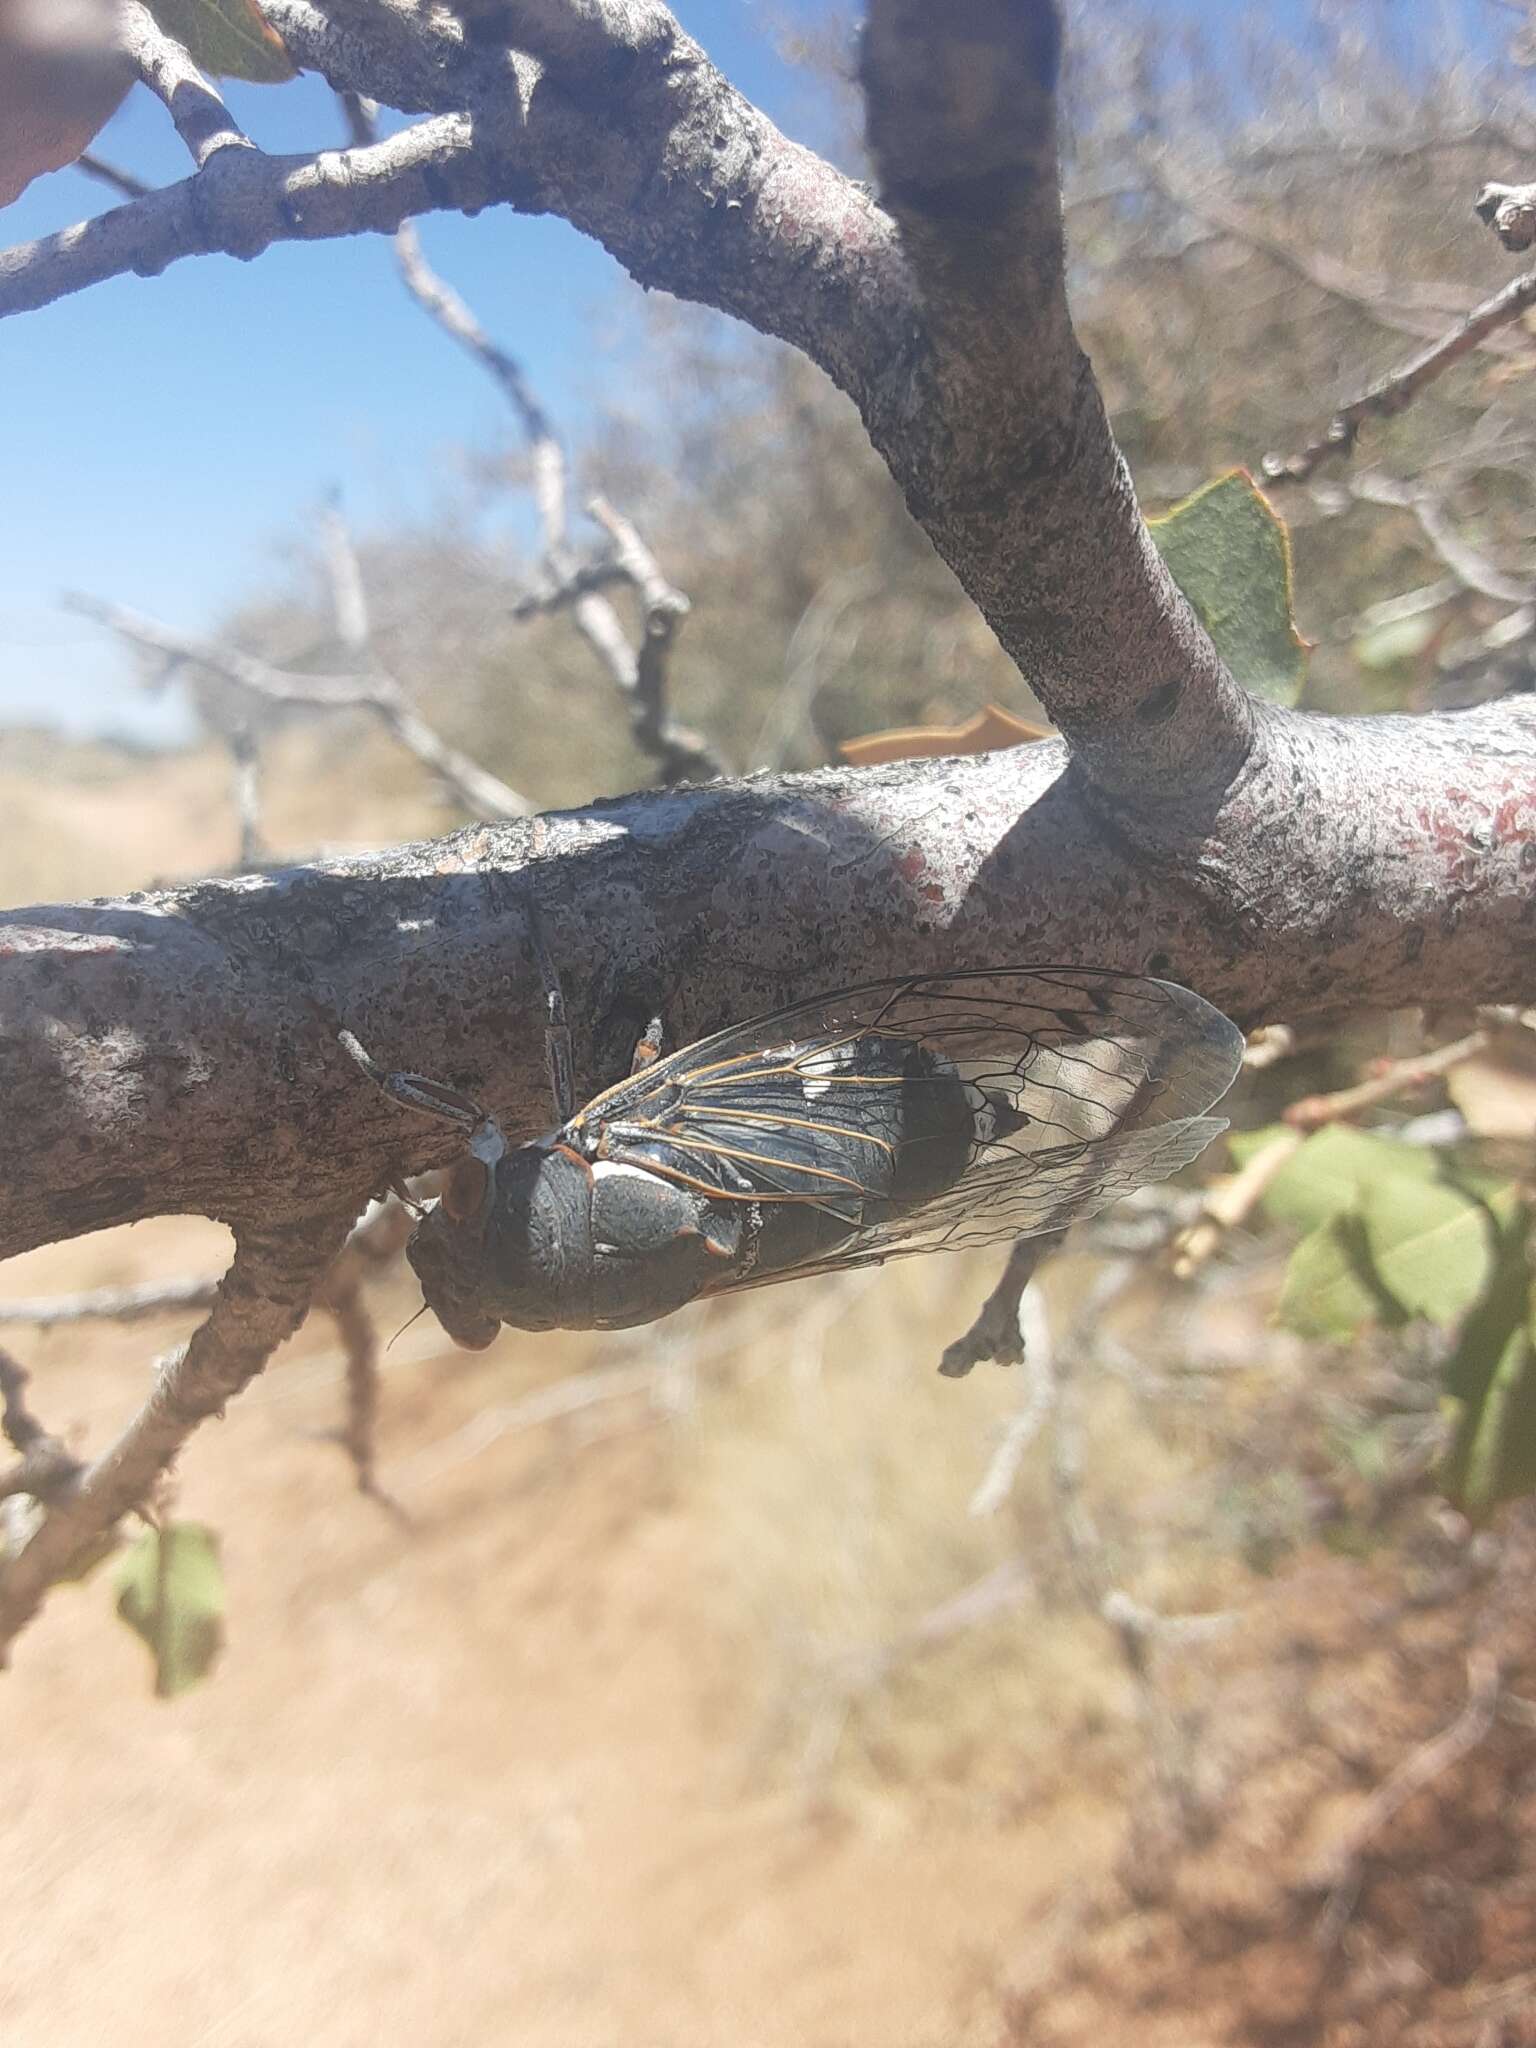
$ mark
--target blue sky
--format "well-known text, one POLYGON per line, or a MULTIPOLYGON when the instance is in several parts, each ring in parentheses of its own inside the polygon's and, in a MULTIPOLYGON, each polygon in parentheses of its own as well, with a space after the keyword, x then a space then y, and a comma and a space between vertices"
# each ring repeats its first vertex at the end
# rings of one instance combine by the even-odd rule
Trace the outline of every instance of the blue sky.
MULTIPOLYGON (((119 279, 0 325, 6 547, 0 551, 0 719, 169 736, 179 728, 175 696, 150 703, 133 690, 129 663, 100 630, 57 610, 58 592, 77 587, 196 630, 273 578, 280 547, 334 485, 359 530, 424 518, 452 487, 455 447, 500 445, 507 435, 505 406, 481 370, 447 343, 401 291, 386 239, 274 247, 250 265, 215 256, 177 264, 156 280, 119 279)), ((613 261, 562 223, 499 212, 471 221, 434 215, 420 223, 426 253, 500 340, 520 354, 561 426, 575 435, 622 373, 626 314, 640 296, 613 261)), ((815 87, 777 56, 775 25, 822 12, 817 0, 674 0, 675 11, 728 74, 787 130, 815 143, 826 112, 815 87)), ((272 89, 229 87, 230 102, 257 142, 276 150, 310 149, 341 140, 335 103, 318 79, 272 89)), ((159 103, 137 88, 96 145, 103 154, 153 181, 183 177, 187 161, 159 103)), ((0 240, 11 242, 49 231, 113 203, 103 187, 72 169, 39 180, 0 216, 0 240)), ((1392 13, 1403 32, 1444 14, 1438 3, 1401 0, 1392 13)), ((1215 29, 1236 14, 1217 0, 1178 9, 1215 29)), ((1294 19, 1299 0, 1279 0, 1273 13, 1294 19)))
MULTIPOLYGON (((57 610, 58 592, 77 587, 195 630, 272 577, 278 548, 333 485, 359 530, 424 517, 452 485, 455 447, 501 445, 508 435, 506 406, 482 371, 448 344, 403 293, 385 237, 272 248, 253 264, 212 256, 178 264, 156 279, 121 278, 0 325, 6 544, 0 552, 0 719, 159 735, 180 729, 175 695, 149 702, 132 687, 130 665, 100 630, 57 610)), ((641 295, 610 257, 561 222, 500 212, 473 221, 434 215, 419 224, 428 258, 465 293, 490 331, 522 356, 559 425, 575 433, 600 403, 624 349, 625 312, 641 295)), ((739 86, 787 128, 806 134, 820 119, 815 89, 777 57, 772 26, 789 12, 743 0, 681 0, 674 10, 739 86)), ((227 97, 254 140, 277 151, 330 146, 343 140, 334 98, 317 78, 278 88, 227 87, 227 97)), ((188 161, 159 103, 137 88, 95 145, 99 153, 155 182, 183 177, 188 161)), ((72 169, 37 180, 0 218, 0 242, 46 233, 114 203, 105 187, 72 169)))

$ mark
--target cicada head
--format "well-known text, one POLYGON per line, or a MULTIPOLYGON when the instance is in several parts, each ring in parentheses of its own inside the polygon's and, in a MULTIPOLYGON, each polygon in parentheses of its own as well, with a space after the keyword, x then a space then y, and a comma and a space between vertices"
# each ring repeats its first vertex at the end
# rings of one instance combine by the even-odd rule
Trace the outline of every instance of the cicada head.
POLYGON ((490 1164, 470 1154, 449 1172, 440 1203, 419 1224, 406 1250, 427 1302, 452 1340, 468 1349, 483 1349, 493 1341, 501 1324, 537 1331, 583 1324, 591 1270, 590 1175, 569 1153, 542 1143, 512 1149, 490 1164))

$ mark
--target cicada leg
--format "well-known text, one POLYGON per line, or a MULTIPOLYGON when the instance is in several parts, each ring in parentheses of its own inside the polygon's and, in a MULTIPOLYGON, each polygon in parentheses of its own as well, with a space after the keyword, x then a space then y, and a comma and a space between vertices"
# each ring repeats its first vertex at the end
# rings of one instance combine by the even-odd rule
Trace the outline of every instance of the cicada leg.
POLYGON ((388 1070, 373 1058, 350 1031, 344 1029, 336 1033, 339 1043, 366 1075, 392 1099, 406 1106, 454 1123, 466 1132, 471 1151, 491 1165, 506 1150, 505 1140, 496 1122, 471 1098, 451 1086, 413 1072, 388 1070))
POLYGON ((664 1039, 662 1019, 658 1014, 652 1018, 635 1046, 630 1074, 637 1074, 655 1063, 662 1054, 664 1039))
POLYGON ((565 1125, 575 1113, 576 1106, 571 1038, 557 967, 548 947, 536 904, 530 899, 527 906, 527 926, 542 985, 546 1010, 546 1020, 544 1032, 546 1065, 557 1126, 565 1125))

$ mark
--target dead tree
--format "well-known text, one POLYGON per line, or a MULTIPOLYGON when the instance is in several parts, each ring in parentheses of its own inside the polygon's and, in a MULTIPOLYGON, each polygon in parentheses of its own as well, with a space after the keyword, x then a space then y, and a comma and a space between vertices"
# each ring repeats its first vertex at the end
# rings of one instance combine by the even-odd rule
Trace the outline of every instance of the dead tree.
POLYGON ((200 1419, 222 1408, 297 1324, 356 1213, 390 1178, 443 1164, 456 1142, 370 1089, 336 1041, 349 1028, 386 1064, 426 1070, 471 1092, 516 1132, 546 1120, 541 1001, 530 911, 557 940, 583 1089, 615 1077, 646 1018, 660 1010, 674 1041, 829 986, 915 970, 1071 960, 1177 978, 1245 1021, 1304 1022, 1354 1006, 1530 1000, 1536 977, 1536 702, 1524 698, 1439 717, 1330 719, 1260 706, 1226 671, 1153 547, 1067 308, 1055 124, 1060 25, 1050 0, 871 0, 861 66, 879 198, 785 137, 726 81, 657 0, 512 0, 475 31, 409 0, 264 0, 296 64, 420 120, 387 140, 278 158, 254 148, 187 64, 141 48, 140 71, 167 98, 197 169, 74 230, 0 256, 0 314, 207 251, 253 259, 272 242, 386 230, 428 210, 555 212, 599 240, 642 282, 720 308, 808 353, 851 397, 918 519, 1058 724, 1059 741, 984 757, 710 783, 469 828, 435 843, 108 901, 0 914, 0 1255, 159 1212, 203 1212, 231 1226, 237 1252, 209 1317, 126 1433, 48 1513, 0 1578, 0 1643, 96 1534, 139 1501, 200 1419))

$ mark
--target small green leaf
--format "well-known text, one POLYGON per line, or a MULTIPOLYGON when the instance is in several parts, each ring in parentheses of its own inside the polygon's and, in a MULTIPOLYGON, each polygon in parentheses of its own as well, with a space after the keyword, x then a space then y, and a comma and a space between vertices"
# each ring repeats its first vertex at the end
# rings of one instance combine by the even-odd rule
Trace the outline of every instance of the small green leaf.
POLYGON ((1441 1483, 1452 1503, 1477 1520, 1501 1502, 1536 1490, 1536 1318, 1530 1262, 1530 1211, 1521 1205, 1501 1235, 1491 1278, 1482 1299, 1468 1316, 1446 1372, 1446 1390, 1456 1422, 1455 1434, 1442 1466, 1441 1483))
POLYGON ((295 76, 295 68, 280 38, 265 19, 256 0, 147 0, 148 7, 160 28, 180 42, 203 70, 256 83, 283 82, 295 76))
MULTIPOLYGON (((1275 1218, 1312 1231, 1338 1214, 1359 1209, 1365 1188, 1400 1180, 1432 1183, 1440 1173, 1440 1163, 1434 1151, 1337 1123, 1312 1134, 1280 1171, 1263 1196, 1265 1210, 1275 1218)), ((1261 1130, 1232 1135, 1228 1141, 1240 1166, 1287 1127, 1274 1124, 1261 1130)))
POLYGON ((1170 571, 1235 678, 1253 694, 1275 704, 1293 704, 1301 692, 1310 650, 1295 626, 1290 544, 1287 528, 1245 470, 1235 470, 1205 486, 1148 525, 1170 571))
POLYGON ((1337 1340, 1350 1338, 1367 1323, 1377 1322, 1395 1326, 1407 1320, 1406 1310, 1390 1293, 1373 1267, 1359 1218, 1339 1214, 1304 1239, 1290 1258, 1276 1312, 1276 1321, 1305 1337, 1337 1340))
POLYGON ((1493 1268, 1497 1230, 1488 1210, 1451 1185, 1401 1176, 1380 1178, 1364 1187, 1361 1220, 1371 1264, 1388 1290, 1409 1312, 1445 1326, 1456 1322, 1471 1309, 1483 1292, 1493 1268))
POLYGON ((148 1646, 155 1660, 155 1695, 171 1699, 206 1677, 222 1647, 225 1597, 217 1534, 203 1524, 182 1523, 145 1531, 124 1559, 117 1578, 119 1615, 148 1646))

